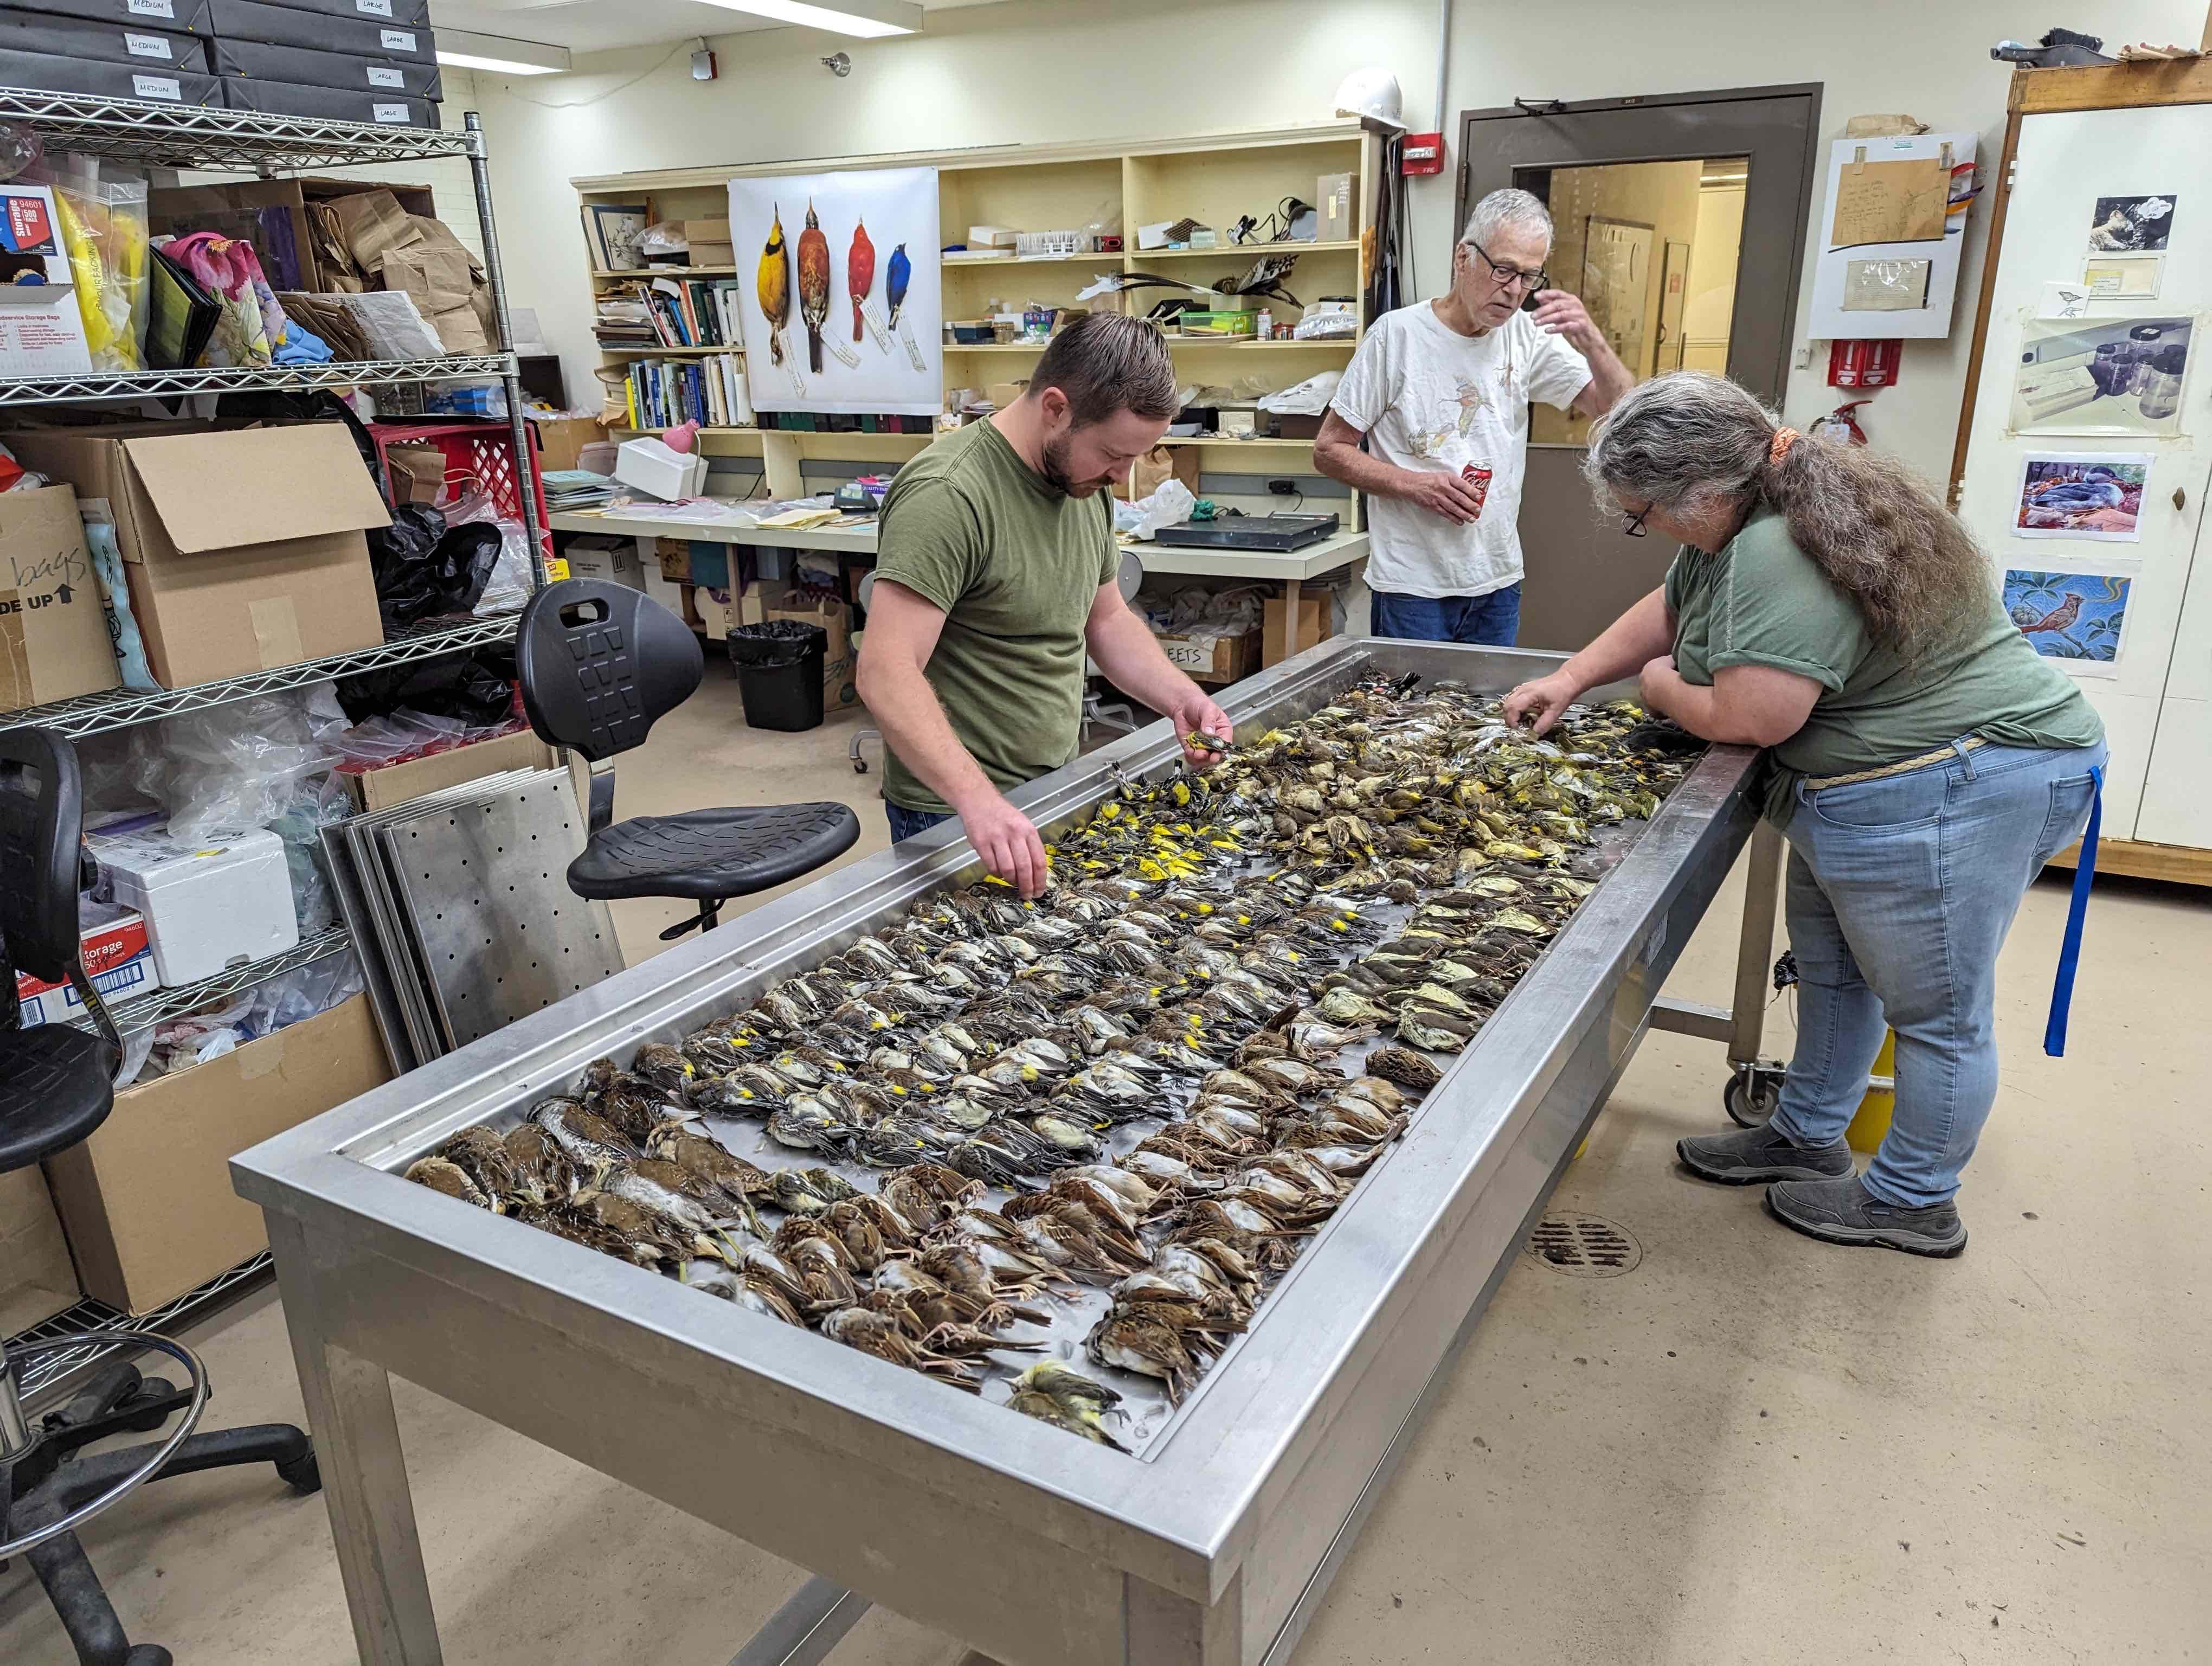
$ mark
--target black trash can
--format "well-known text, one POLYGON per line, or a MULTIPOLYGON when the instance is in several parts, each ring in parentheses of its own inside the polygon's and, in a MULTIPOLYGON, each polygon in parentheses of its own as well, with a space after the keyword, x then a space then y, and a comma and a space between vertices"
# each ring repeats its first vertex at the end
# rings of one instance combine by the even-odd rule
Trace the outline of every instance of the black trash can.
POLYGON ((795 620, 775 620, 761 624, 733 627, 727 635, 727 651, 738 677, 745 719, 749 727, 798 733, 821 726, 824 719, 824 668, 828 633, 823 628, 795 620))

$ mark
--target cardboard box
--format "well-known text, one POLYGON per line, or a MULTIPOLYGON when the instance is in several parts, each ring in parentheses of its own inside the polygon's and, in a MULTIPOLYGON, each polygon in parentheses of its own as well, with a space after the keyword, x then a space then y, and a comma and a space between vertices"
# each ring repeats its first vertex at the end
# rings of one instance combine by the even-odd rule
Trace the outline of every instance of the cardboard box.
POLYGON ((1358 174, 1341 171, 1316 176, 1316 236, 1319 240, 1338 242, 1352 240, 1360 235, 1358 225, 1357 200, 1358 174))
POLYGON ((660 538, 654 540, 655 555, 659 570, 662 577, 674 584, 687 584, 690 582, 690 540, 660 538))
POLYGON ((605 439, 605 430, 592 417, 576 417, 531 421, 531 429, 537 437, 540 469, 548 472, 580 469, 582 447, 605 439))
MULTIPOLYGON (((1303 595, 1300 599, 1297 623, 1297 640, 1292 652, 1299 652, 1320 643, 1331 632, 1331 599, 1326 595, 1303 595)), ((1273 666, 1285 656, 1275 651, 1283 629, 1285 604, 1282 597, 1271 597, 1264 601, 1264 645, 1260 668, 1273 666)))
POLYGON ((774 590, 757 583, 748 589, 746 598, 759 598, 763 618, 743 623, 791 619, 823 627, 828 634, 823 666, 824 710, 832 711, 859 704, 855 658, 851 641, 850 609, 839 599, 789 589, 774 590))
POLYGON ((211 67, 217 75, 301 86, 319 86, 362 93, 399 95, 435 100, 442 98, 441 76, 437 64, 414 58, 325 51, 264 43, 219 39, 209 45, 211 67))
MULTIPOLYGON (((84 969, 97 994, 110 1000, 138 996, 159 988, 161 981, 153 958, 149 934, 143 916, 134 910, 85 898, 80 901, 81 956, 84 969)), ((83 1007, 74 988, 64 981, 47 982, 18 970, 15 990, 22 1026, 28 1028, 46 1023, 73 1021, 83 1007)))
POLYGON ((79 1295, 64 1235, 42 1170, 35 1165, 0 1174, 0 1337, 15 1335, 72 1305, 79 1295))
POLYGON ((337 423, 313 423, 268 428, 178 432, 161 424, 131 425, 123 431, 31 429, 8 436, 18 460, 110 505, 150 667, 163 686, 174 689, 378 645, 384 640, 363 529, 390 524, 384 504, 345 429, 337 423))
POLYGON ((55 54, 134 66, 156 74, 179 69, 202 73, 208 71, 208 44, 204 39, 143 22, 68 17, 0 5, 0 47, 9 51, 55 54))
POLYGON ((507 770, 554 767, 554 750, 526 729, 511 734, 343 777, 356 808, 365 812, 380 810, 433 792, 507 770))
POLYGON ((253 243, 273 289, 324 293, 359 290, 362 286, 334 220, 337 198, 387 190, 406 215, 434 216, 434 197, 428 185, 392 185, 318 176, 295 176, 290 179, 154 188, 149 198, 149 228, 156 234, 208 230, 253 243), (283 211, 277 226, 264 216, 269 210, 283 211))
POLYGON ((234 1195, 226 1166, 232 1156, 389 1080, 391 1073, 364 997, 357 994, 329 1011, 189 1069, 118 1091, 108 1120, 86 1140, 46 1159, 46 1171, 84 1292, 134 1315, 143 1314, 255 1254, 266 1244, 261 1211, 234 1195))
MULTIPOLYGON (((0 254, 0 377, 21 378, 80 375, 89 372, 92 362, 70 261, 63 249, 54 193, 50 187, 11 180, 0 187, 0 222, 8 231, 0 254)), ((47 60, 43 55, 0 52, 0 85, 72 88, 68 82, 23 79, 10 70, 24 59, 75 64, 72 59, 47 60)), ((134 72, 120 66, 86 64, 83 69, 112 71, 127 84, 116 96, 133 96, 126 86, 134 72)))
POLYGON ((91 566, 73 489, 65 485, 0 494, 0 711, 114 689, 121 680, 99 585, 91 566))
POLYGON ((1249 630, 1233 635, 1201 633, 1155 635, 1169 660, 1200 684, 1220 686, 1238 681, 1257 670, 1261 647, 1257 633, 1249 630))
POLYGON ((204 36, 211 33, 209 0, 15 0, 19 9, 40 13, 149 27, 204 36))
POLYGON ((688 219, 682 223, 689 247, 689 260, 691 266, 735 265, 735 256, 730 222, 726 219, 688 219))
POLYGON ((634 539, 587 534, 568 540, 563 551, 572 578, 600 580, 641 590, 647 589, 645 568, 634 539))
MULTIPOLYGON (((434 33, 419 17, 407 22, 368 15, 345 15, 289 5, 257 3, 257 0, 209 0, 214 34, 219 38, 434 63, 435 46, 434 33)), ((395 9, 412 12, 416 9, 404 0, 394 0, 395 9)))
POLYGON ((297 945, 299 932, 284 844, 265 828, 201 836, 207 842, 173 841, 164 826, 139 830, 89 835, 85 847, 99 865, 97 895, 143 915, 151 950, 163 985, 176 988, 283 952, 297 945))

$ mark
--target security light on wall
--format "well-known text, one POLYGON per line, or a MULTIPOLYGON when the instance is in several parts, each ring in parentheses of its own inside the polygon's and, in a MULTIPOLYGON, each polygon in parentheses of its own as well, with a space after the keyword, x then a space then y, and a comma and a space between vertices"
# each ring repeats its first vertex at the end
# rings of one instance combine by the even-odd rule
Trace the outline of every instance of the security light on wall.
POLYGON ((441 64, 472 70, 525 75, 565 73, 572 68, 571 52, 564 46, 442 28, 435 32, 435 57, 441 64))
POLYGON ((924 21, 921 7, 907 0, 708 0, 710 3, 783 23, 804 26, 862 38, 872 38, 921 32, 924 21))

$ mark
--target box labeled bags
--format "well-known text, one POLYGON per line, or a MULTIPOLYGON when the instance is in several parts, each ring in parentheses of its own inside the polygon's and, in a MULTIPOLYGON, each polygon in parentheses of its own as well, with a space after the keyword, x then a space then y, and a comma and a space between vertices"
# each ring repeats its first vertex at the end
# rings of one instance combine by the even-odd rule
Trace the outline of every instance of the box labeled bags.
POLYGON ((64 484, 0 494, 0 711, 104 691, 118 686, 120 677, 99 587, 88 550, 73 490, 64 484))
POLYGON ((174 689, 381 644, 384 639, 363 529, 390 524, 384 503, 343 425, 303 423, 273 428, 177 433, 173 426, 149 424, 108 429, 27 429, 8 436, 20 461, 110 505, 149 668, 164 687, 174 689))

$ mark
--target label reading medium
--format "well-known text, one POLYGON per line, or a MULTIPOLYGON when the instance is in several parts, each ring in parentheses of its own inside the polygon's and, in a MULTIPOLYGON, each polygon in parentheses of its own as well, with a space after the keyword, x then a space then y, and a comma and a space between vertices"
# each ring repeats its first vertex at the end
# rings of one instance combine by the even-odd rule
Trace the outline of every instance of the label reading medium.
POLYGON ((135 15, 174 20, 175 13, 173 0, 127 0, 128 10, 135 15))
POLYGON ((175 77, 134 74, 132 78, 135 93, 141 99, 181 101, 182 95, 180 82, 175 77))
POLYGON ((126 31, 125 36, 127 50, 133 56, 159 59, 165 62, 172 61, 173 54, 168 37, 161 34, 143 33, 126 31))

